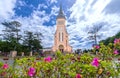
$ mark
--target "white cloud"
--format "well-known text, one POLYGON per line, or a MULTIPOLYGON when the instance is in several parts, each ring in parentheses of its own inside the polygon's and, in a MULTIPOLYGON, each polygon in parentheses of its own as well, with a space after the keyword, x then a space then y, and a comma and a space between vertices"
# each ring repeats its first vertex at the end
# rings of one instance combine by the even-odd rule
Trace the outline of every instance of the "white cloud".
POLYGON ((49 3, 57 3, 57 0, 50 0, 51 2, 49 3))
MULTIPOLYGON (((43 25, 43 23, 51 21, 50 20, 51 16, 56 15, 57 11, 58 13, 58 8, 55 6, 52 7, 52 9, 51 14, 47 14, 45 10, 41 11, 39 11, 41 7, 46 8, 47 8, 47 6, 43 4, 39 4, 38 8, 36 9, 38 10, 34 10, 32 14, 30 15, 32 16, 26 17, 20 17, 22 16, 16 17, 11 19, 12 16, 14 16, 14 10, 13 10, 15 6, 15 2, 17 1, 13 0, 8 0, 10 1, 4 0, 4 2, 1 1, 0 4, 1 4, 8 5, 9 3, 9 7, 6 7, 8 8, 4 10, 4 6, 2 5, 1 5, 0 9, 1 13, 0 12, 0 17, 5 18, 0 21, 3 22, 6 18, 8 22, 9 21, 10 21, 14 20, 19 21, 22 25, 20 29, 21 29, 21 33, 23 36, 24 32, 25 31, 40 32, 41 32, 43 36, 42 39, 42 43, 43 47, 52 47, 53 41, 54 36, 53 36, 55 32, 55 26, 47 26, 43 25)), ((21 6, 25 4, 23 2, 19 2, 21 6)), ((1 28, 0 32, 2 32, 2 29, 4 29, 2 25, 1 26, 0 24, 1 28)), ((51 1, 54 2, 56 1, 51 1)))
POLYGON ((34 19, 30 21, 33 23, 39 23, 41 25, 45 22, 49 22, 50 20, 50 16, 48 14, 47 15, 45 11, 34 11, 32 14, 31 20, 32 19, 34 19))
POLYGON ((52 8, 50 16, 51 15, 52 16, 53 15, 57 15, 59 10, 59 8, 58 7, 54 5, 52 8))
POLYGON ((46 11, 41 11, 35 10, 37 11, 34 11, 30 17, 18 17, 13 20, 15 20, 19 21, 22 25, 20 29, 23 30, 20 32, 24 33, 24 31, 27 31, 38 32, 42 33, 43 37, 42 38, 42 43, 43 47, 52 47, 53 41, 54 35, 53 37, 55 30, 55 26, 47 26, 43 25, 43 23, 50 20, 50 15, 48 15, 44 12, 46 11))
POLYGON ((19 2, 19 6, 26 6, 27 4, 23 1, 19 1, 18 4, 19 2))
POLYGON ((14 17, 14 10, 13 9, 15 8, 16 0, 0 0, 0 19, 7 19, 12 17, 13 15, 14 17))
MULTIPOLYGON (((14 10, 13 9, 15 8, 16 0, 0 0, 0 23, 3 22, 5 21, 3 20, 9 20, 13 15, 14 17, 14 10)), ((2 34, 2 30, 4 29, 3 25, 0 24, 0 34, 2 34)))
POLYGON ((47 0, 46 3, 47 1, 47 6, 51 6, 49 5, 54 4, 58 2, 57 0, 47 0))
POLYGON ((69 27, 68 32, 69 30, 71 37, 70 35, 70 39, 75 38, 73 37, 77 35, 79 38, 83 38, 80 40, 72 40, 70 41, 75 43, 71 45, 74 45, 72 46, 77 45, 82 48, 84 47, 85 48, 90 48, 90 44, 92 47, 92 43, 91 45, 90 41, 87 40, 88 34, 87 35, 88 29, 85 29, 89 27, 87 26, 91 27, 94 23, 102 22, 106 22, 108 23, 106 27, 105 25, 99 33, 101 35, 102 35, 101 39, 97 39, 99 40, 104 39, 111 36, 115 35, 119 30, 120 32, 120 19, 119 21, 120 16, 116 14, 109 14, 105 15, 105 13, 103 11, 106 6, 112 1, 110 0, 99 0, 95 2, 94 1, 95 0, 76 0, 76 1, 70 9, 71 13, 70 17, 69 18, 70 20, 74 19, 75 22, 74 23, 70 23, 70 27, 69 25, 68 29, 69 27), (79 42, 82 41, 83 41, 84 39, 84 42, 79 42), (94 4, 92 3, 94 2, 94 4))
POLYGON ((48 6, 44 4, 39 4, 37 9, 40 10, 38 9, 44 8, 44 9, 48 8, 48 6))

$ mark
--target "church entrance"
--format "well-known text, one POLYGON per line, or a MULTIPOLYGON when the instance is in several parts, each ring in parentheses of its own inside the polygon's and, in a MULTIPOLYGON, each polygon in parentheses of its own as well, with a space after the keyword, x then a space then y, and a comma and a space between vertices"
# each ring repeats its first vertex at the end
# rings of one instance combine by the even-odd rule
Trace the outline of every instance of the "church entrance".
POLYGON ((59 45, 59 50, 62 52, 64 52, 64 46, 63 45, 59 45))

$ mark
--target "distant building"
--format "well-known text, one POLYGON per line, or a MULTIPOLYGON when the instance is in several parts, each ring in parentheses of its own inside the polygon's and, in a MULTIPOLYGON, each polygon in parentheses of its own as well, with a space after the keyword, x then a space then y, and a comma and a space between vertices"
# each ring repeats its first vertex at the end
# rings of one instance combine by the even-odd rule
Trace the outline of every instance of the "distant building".
POLYGON ((51 52, 51 47, 47 47, 47 48, 40 49, 44 52, 42 53, 47 52, 51 52))
POLYGON ((72 48, 69 44, 68 34, 66 29, 66 25, 64 24, 66 24, 66 20, 65 15, 64 15, 62 10, 62 6, 60 6, 60 8, 59 13, 57 17, 56 24, 57 28, 56 26, 56 31, 54 37, 54 44, 52 48, 53 53, 54 52, 58 50, 60 50, 62 52, 71 52, 72 50, 72 48))

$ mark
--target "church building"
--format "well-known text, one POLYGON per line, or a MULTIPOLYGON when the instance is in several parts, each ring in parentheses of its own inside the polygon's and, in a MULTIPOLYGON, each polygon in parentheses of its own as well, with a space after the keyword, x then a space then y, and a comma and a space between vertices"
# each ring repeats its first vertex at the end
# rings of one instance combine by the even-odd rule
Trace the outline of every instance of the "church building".
POLYGON ((54 44, 52 48, 53 53, 54 52, 58 50, 60 50, 62 52, 72 52, 72 48, 69 44, 68 34, 66 28, 66 19, 64 14, 62 10, 62 6, 60 6, 59 14, 57 15, 56 24, 57 28, 56 26, 56 31, 54 35, 54 44))

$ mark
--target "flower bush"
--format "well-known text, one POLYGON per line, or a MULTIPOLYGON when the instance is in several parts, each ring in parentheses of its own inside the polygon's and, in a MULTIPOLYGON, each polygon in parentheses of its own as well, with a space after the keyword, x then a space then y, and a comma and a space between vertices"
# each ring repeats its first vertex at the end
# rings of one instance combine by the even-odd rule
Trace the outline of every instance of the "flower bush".
POLYGON ((120 53, 120 39, 115 39, 114 42, 114 49, 117 50, 118 54, 120 53))
POLYGON ((110 43, 108 46, 105 46, 105 45, 101 43, 99 46, 99 49, 98 47, 93 49, 93 53, 97 48, 97 53, 96 55, 89 53, 84 53, 80 55, 69 53, 63 54, 59 51, 55 53, 55 56, 41 57, 39 60, 34 57, 25 57, 17 59, 15 59, 13 65, 12 65, 5 63, 0 62, 0 75, 1 77, 10 78, 112 78, 119 78, 120 76, 120 65, 119 61, 117 62, 116 62, 117 60, 116 59, 118 55, 117 50, 118 50, 117 46, 119 45, 115 45, 116 43, 115 41, 115 44, 110 43))

